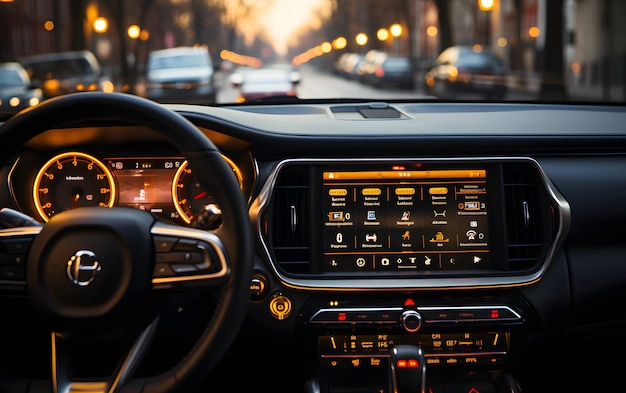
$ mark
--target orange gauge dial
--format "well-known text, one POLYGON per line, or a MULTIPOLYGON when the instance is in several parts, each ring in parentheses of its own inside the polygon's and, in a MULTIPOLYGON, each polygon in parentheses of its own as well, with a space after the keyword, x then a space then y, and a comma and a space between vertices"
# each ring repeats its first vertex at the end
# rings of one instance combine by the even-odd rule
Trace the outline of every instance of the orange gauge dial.
MULTIPOLYGON (((194 214, 202 210, 205 205, 212 204, 219 204, 215 201, 211 192, 203 187, 197 180, 193 173, 192 168, 189 166, 188 161, 184 161, 175 174, 172 186, 172 194, 175 207, 181 218, 188 224, 192 221, 194 214)), ((236 166, 234 162, 222 154, 222 157, 231 167, 241 189, 243 189, 243 178, 241 170, 236 166)))
POLYGON ((44 164, 37 174, 33 188, 33 196, 36 208, 41 218, 46 222, 53 216, 62 211, 75 208, 92 206, 111 207, 115 204, 116 188, 112 173, 101 161, 90 155, 79 152, 69 152, 55 156, 44 164))

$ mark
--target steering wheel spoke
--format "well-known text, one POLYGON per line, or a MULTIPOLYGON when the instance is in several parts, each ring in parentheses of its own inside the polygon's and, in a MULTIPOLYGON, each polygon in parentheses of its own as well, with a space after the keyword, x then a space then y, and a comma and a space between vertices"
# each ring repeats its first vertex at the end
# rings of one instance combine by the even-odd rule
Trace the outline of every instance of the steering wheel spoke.
POLYGON ((213 233, 201 230, 170 225, 157 222, 151 230, 155 249, 155 266, 152 284, 155 289, 166 288, 174 285, 181 286, 199 284, 210 286, 221 284, 228 278, 231 270, 223 243, 219 237, 213 233))
MULTIPOLYGON (((77 378, 73 375, 74 364, 71 345, 73 339, 71 335, 63 334, 56 332, 51 333, 51 369, 53 393, 76 393, 81 392, 104 393, 113 393, 119 391, 130 379, 148 350, 149 346, 157 331, 158 316, 142 330, 132 344, 121 362, 119 362, 113 372, 99 380, 77 378)), ((100 354, 89 351, 89 357, 96 357, 100 354)))

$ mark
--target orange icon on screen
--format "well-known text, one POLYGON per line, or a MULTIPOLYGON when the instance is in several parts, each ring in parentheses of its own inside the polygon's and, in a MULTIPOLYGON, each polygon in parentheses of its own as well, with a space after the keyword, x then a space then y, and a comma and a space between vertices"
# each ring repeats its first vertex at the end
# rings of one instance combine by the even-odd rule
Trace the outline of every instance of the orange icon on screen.
POLYGON ((445 237, 445 236, 442 231, 437 231, 439 232, 436 232, 435 236, 429 240, 432 243, 438 243, 445 242, 449 242, 449 239, 445 237))

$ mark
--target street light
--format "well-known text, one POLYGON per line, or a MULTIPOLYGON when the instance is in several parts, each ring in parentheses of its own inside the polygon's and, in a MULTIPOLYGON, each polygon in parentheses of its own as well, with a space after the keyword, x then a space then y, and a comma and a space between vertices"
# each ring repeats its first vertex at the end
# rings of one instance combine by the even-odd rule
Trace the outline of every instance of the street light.
POLYGON ((402 26, 399 24, 393 24, 390 28, 391 35, 396 38, 402 35, 402 26))
POLYGON ((364 46, 368 42, 368 38, 366 34, 362 33, 360 33, 356 35, 355 39, 356 43, 360 46, 364 46))
POLYGON ((334 49, 338 50, 343 49, 347 46, 347 41, 345 37, 341 36, 333 40, 332 44, 334 48, 334 49))
POLYGON ((389 32, 388 30, 384 28, 380 28, 377 32, 377 38, 381 41, 387 41, 387 40, 389 37, 389 32))
POLYGON ((108 29, 108 20, 103 17, 99 17, 94 20, 93 24, 93 28, 96 33, 105 33, 108 29))
POLYGON ((483 11, 489 11, 493 10, 494 6, 494 0, 478 0, 478 5, 480 10, 483 11))
POLYGON ((137 25, 132 25, 130 26, 129 26, 127 31, 128 37, 132 38, 130 39, 135 39, 139 38, 141 30, 139 26, 137 25))

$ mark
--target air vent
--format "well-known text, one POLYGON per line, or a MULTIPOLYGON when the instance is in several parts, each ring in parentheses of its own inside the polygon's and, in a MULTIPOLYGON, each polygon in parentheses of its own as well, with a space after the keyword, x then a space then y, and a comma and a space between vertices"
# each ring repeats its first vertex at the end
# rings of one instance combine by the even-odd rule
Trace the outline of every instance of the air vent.
POLYGON ((270 241, 275 260, 282 271, 289 274, 311 273, 310 219, 309 180, 309 174, 306 166, 292 166, 283 168, 278 176, 273 195, 270 214, 270 241))
POLYGON ((551 232, 551 219, 552 213, 545 194, 545 188, 536 169, 530 165, 518 164, 508 164, 504 166, 503 173, 507 236, 508 267, 510 271, 523 272, 532 271, 538 268, 551 232))

